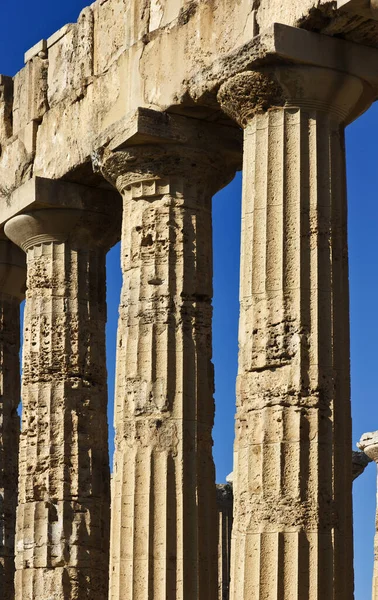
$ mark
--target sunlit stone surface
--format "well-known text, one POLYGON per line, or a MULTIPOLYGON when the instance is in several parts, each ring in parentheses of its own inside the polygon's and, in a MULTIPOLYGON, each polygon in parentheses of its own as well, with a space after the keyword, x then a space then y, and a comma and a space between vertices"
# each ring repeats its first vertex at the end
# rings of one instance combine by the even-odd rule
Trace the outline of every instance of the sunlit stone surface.
POLYGON ((353 472, 345 456, 350 456, 349 324, 344 129, 378 98, 378 24, 375 0, 238 0, 98 0, 82 11, 76 23, 69 24, 25 52, 25 66, 13 78, 0 75, 0 229, 28 254, 22 393, 23 415, 18 469, 18 319, 19 288, 5 288, 9 273, 0 254, 0 359, 1 372, 0 455, 0 586, 9 600, 225 600, 228 593, 231 513, 217 506, 212 447, 213 403, 211 197, 231 180, 244 161, 239 342, 231 588, 231 600, 352 600, 353 593, 351 483, 364 466, 357 455, 353 472), (110 499, 107 427, 107 375, 105 367, 105 260, 108 249, 121 238, 123 282, 118 333, 115 411, 116 450, 110 499), (16 547, 16 592, 12 589, 17 470, 19 481, 16 547), (229 560, 222 564, 222 546, 229 560))

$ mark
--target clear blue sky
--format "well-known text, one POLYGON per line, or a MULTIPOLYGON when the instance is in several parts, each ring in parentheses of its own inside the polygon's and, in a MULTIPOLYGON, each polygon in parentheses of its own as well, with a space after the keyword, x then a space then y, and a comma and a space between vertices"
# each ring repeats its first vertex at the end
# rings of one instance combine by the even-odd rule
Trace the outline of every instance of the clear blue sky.
MULTIPOLYGON (((364 432, 378 429, 377 391, 378 355, 377 349, 378 337, 377 315, 378 307, 378 164, 375 141, 378 137, 378 106, 374 106, 347 130, 351 304, 352 377, 353 437, 354 444, 364 432)), ((215 433, 215 455, 218 482, 222 482, 232 469, 232 451, 235 404, 235 381, 237 366, 237 339, 241 179, 240 173, 231 185, 214 198, 214 358, 216 373, 216 397, 217 413, 215 433)), ((0 9, 2 32, 0 39, 0 74, 12 75, 23 66, 23 53, 39 40, 47 37, 66 23, 75 21, 81 9, 88 4, 85 0, 66 0, 62 2, 47 0, 3 0, 0 9)), ((374 466, 371 465, 363 477, 356 481, 354 492, 355 531, 356 600, 370 600, 371 592, 376 483, 374 466)), ((119 246, 109 253, 108 268, 108 300, 109 304, 108 345, 110 407, 113 399, 115 341, 119 295, 121 282, 119 266, 119 246)))

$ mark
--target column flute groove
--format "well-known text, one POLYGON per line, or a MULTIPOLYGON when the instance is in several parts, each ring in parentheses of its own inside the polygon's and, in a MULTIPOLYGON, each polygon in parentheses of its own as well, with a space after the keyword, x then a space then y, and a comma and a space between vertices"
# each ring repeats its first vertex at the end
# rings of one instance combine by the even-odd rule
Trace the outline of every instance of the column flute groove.
POLYGON ((21 600, 45 600, 49 598, 69 600, 93 600, 107 598, 110 493, 107 418, 107 379, 105 349, 106 298, 105 257, 114 237, 110 207, 96 210, 53 209, 38 210, 15 217, 6 224, 6 235, 27 252, 27 285, 24 332, 22 395, 23 411, 20 451, 19 502, 17 516, 15 598, 21 600))
POLYGON ((17 412, 20 401, 20 363, 19 359, 20 343, 20 303, 24 298, 26 275, 25 258, 21 250, 0 234, 0 589, 3 600, 14 600, 14 579, 15 565, 14 560, 15 542, 16 513, 18 489, 18 460, 20 425, 20 420, 17 412))
POLYGON ((349 319, 344 127, 357 105, 365 100, 367 107, 371 101, 370 89, 357 78, 317 67, 272 67, 235 76, 221 87, 218 97, 223 109, 244 128, 244 164, 239 346, 239 361, 234 472, 234 520, 232 549, 231 600, 353 600, 351 484, 351 465, 343 458, 351 452, 351 427, 349 376, 349 319))

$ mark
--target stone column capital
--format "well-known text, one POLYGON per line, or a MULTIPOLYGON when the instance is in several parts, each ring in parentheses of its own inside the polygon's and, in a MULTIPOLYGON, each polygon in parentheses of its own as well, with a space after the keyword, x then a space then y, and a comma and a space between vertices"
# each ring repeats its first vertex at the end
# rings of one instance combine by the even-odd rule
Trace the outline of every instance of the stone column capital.
POLYGON ((363 434, 358 444, 357 445, 359 449, 363 451, 366 455, 378 465, 378 431, 370 432, 363 434))
POLYGON ((54 242, 58 243, 69 242, 75 244, 79 247, 101 247, 110 248, 117 240, 114 225, 114 215, 104 204, 104 211, 95 211, 80 209, 53 208, 49 209, 37 209, 14 217, 7 222, 4 229, 9 239, 26 252, 30 248, 39 244, 54 242))
POLYGON ((374 92, 368 83, 358 77, 327 68, 302 65, 304 66, 274 66, 237 74, 222 85, 218 93, 218 100, 224 112, 237 122, 244 128, 251 122, 255 115, 261 114, 273 109, 284 108, 297 108, 310 112, 323 112, 333 116, 340 124, 346 124, 352 121, 374 101, 374 92))
POLYGON ((25 296, 26 272, 26 263, 24 253, 3 234, 5 233, 0 233, 0 294, 15 298, 22 302, 25 296))
POLYGON ((182 191, 183 182, 200 185, 211 193, 215 193, 230 182, 235 172, 235 164, 227 168, 227 162, 220 153, 174 144, 147 144, 126 147, 120 150, 97 153, 93 160, 94 169, 98 171, 125 197, 136 198, 150 196, 158 196, 169 193, 182 191))

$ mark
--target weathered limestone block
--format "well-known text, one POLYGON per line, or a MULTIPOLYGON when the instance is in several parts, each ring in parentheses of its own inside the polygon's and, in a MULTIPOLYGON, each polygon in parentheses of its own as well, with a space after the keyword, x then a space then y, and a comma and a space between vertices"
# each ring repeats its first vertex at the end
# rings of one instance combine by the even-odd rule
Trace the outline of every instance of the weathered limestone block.
POLYGON ((3 211, 5 207, 8 208, 11 206, 11 197, 14 191, 32 178, 33 173, 38 123, 32 120, 23 130, 19 131, 17 136, 10 137, 1 149, 0 172, 0 202, 2 209, 0 213, 0 217, 2 224, 4 224, 3 211))
MULTIPOLYGON (((205 36, 210 30, 213 13, 218 11, 222 13, 224 18, 223 6, 219 11, 218 4, 201 3, 191 0, 103 0, 92 5, 94 10, 95 18, 95 74, 102 74, 124 52, 141 40, 146 45, 154 41, 160 31, 166 29, 168 34, 174 28, 181 30, 182 42, 186 36, 185 26, 191 21, 193 26, 195 20, 198 26, 205 25, 204 35, 200 37, 203 43, 211 42, 205 36), (201 19, 193 18, 203 12, 201 19)), ((245 16, 243 10, 248 0, 243 0, 243 7, 237 6, 232 7, 234 20, 240 13, 241 19, 245 16)), ((214 31, 210 38, 212 43, 218 41, 214 31)))
MULTIPOLYGON (((255 6, 248 0, 241 0, 231 6, 229 0, 213 2, 181 2, 108 0, 94 3, 88 14, 93 16, 94 26, 85 28, 75 24, 64 28, 46 42, 49 55, 48 91, 51 107, 44 115, 39 129, 33 166, 35 174, 56 179, 65 177, 73 171, 87 167, 92 152, 98 147, 97 138, 141 106, 164 111, 172 108, 185 114, 214 119, 219 114, 215 96, 219 86, 231 76, 250 68, 257 60, 259 65, 275 60, 313 64, 320 55, 326 66, 343 71, 364 70, 363 77, 378 87, 375 65, 378 60, 377 50, 293 27, 314 2, 293 3, 293 9, 289 7, 285 18, 280 19, 285 25, 274 23, 274 16, 284 3, 274 2, 270 11, 268 1, 255 6), (86 76, 90 71, 91 39, 93 43, 93 76, 86 76), (78 31, 88 31, 88 38, 82 40, 79 33, 75 43, 71 43, 78 31), (88 47, 88 56, 83 57, 88 47)), ((321 23, 333 23, 337 11, 331 7, 331 15, 320 19, 321 23)), ((374 34, 365 42, 374 46, 374 34)), ((313 16, 306 26, 313 30, 313 16)), ((327 7, 327 3, 317 3, 317 7, 327 7)), ((40 59, 37 54, 28 64, 40 59)), ((23 105, 29 104, 26 92, 23 105)), ((0 155, 0 170, 4 160, 0 155)), ((13 164, 10 173, 18 169, 13 164)))
POLYGON ((48 109, 48 100, 47 95, 48 87, 47 83, 48 71, 48 62, 46 57, 36 56, 28 62, 22 70, 17 73, 14 79, 13 123, 13 133, 16 134, 33 120, 40 121, 45 113, 48 109))
POLYGON ((219 525, 218 556, 218 600, 229 600, 230 575, 231 557, 231 539, 233 519, 233 496, 232 485, 226 484, 224 485, 217 485, 217 501, 219 525))
POLYGON ((7 139, 12 136, 12 117, 13 95, 13 81, 11 77, 0 75, 0 145, 7 139))
POLYGON ((73 92, 79 88, 84 88, 89 84, 88 80, 93 74, 94 44, 94 17, 92 9, 88 7, 81 12, 77 23, 71 25, 65 30, 65 34, 54 43, 54 40, 50 40, 50 44, 48 48, 48 101, 50 107, 59 102, 68 95, 72 96, 73 92))
MULTIPOLYGON (((95 197, 89 210, 54 208, 37 210, 15 217, 6 224, 6 234, 27 253, 27 287, 25 313, 22 394, 23 410, 19 473, 19 504, 17 512, 15 599, 22 600, 64 599, 69 600, 103 600, 108 595, 109 514, 110 502, 107 415, 107 377, 105 355, 106 294, 105 271, 105 253, 116 240, 116 207, 108 202, 106 192, 102 201, 96 203, 95 197)), ((58 196, 59 181, 55 187, 58 196)), ((80 197, 80 186, 76 186, 80 197)))
POLYGON ((314 11, 319 21, 328 19, 334 14, 337 7, 335 1, 331 0, 321 0, 314 2, 314 0, 295 0, 288 2, 283 2, 280 0, 253 0, 252 4, 256 7, 257 19, 260 29, 264 29, 274 22, 284 23, 290 25, 297 25, 303 21, 310 20, 314 11))
MULTIPOLYGON (((357 445, 368 457, 378 465, 378 431, 364 434, 361 438, 360 442, 357 445)), ((374 570, 373 579, 372 600, 378 600, 378 486, 377 488, 377 505, 376 528, 376 532, 374 544, 374 570)))
POLYGON ((371 92, 360 79, 327 69, 312 67, 272 67, 266 70, 246 72, 233 78, 220 89, 219 98, 224 110, 245 128, 239 347, 234 484, 234 520, 232 553, 231 600, 319 599, 351 600, 353 596, 351 462, 345 461, 351 446, 351 418, 350 414, 347 219, 345 174, 344 127, 353 117, 357 106, 367 108, 372 100, 371 92))
POLYGON ((19 359, 20 341, 20 314, 19 305, 24 296, 26 275, 25 255, 0 233, 0 587, 2 600, 14 600, 14 550, 17 497, 18 467, 18 458, 20 423, 17 411, 20 400, 20 363, 19 359))
POLYGON ((103 156, 100 165, 103 174, 122 193, 124 204, 122 243, 122 261, 123 279, 118 336, 115 419, 116 439, 113 482, 110 581, 110 599, 115 600, 194 600, 208 600, 217 598, 217 520, 215 475, 212 454, 212 431, 214 415, 211 333, 212 307, 212 238, 211 199, 214 192, 228 181, 230 175, 219 156, 173 144, 129 147, 103 156))
MULTIPOLYGON (((94 14, 94 71, 95 75, 100 75, 110 67, 114 61, 118 59, 122 53, 136 41, 133 34, 133 28, 137 23, 137 19, 134 15, 135 5, 128 0, 106 0, 92 5, 94 14)), ((139 11, 144 3, 139 2, 139 11)))

